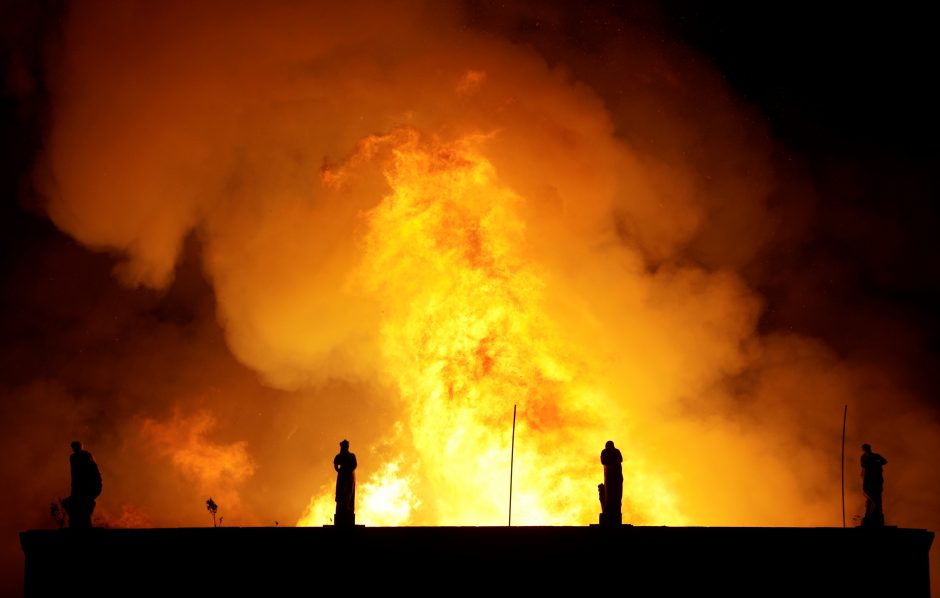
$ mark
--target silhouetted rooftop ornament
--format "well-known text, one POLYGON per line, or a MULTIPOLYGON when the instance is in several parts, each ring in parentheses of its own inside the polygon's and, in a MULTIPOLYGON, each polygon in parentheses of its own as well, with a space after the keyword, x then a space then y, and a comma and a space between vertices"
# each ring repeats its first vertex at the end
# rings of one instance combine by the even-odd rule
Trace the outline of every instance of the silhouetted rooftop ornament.
POLYGON ((607 441, 605 447, 600 456, 600 460, 604 467, 604 483, 598 486, 599 496, 602 508, 602 512, 600 516, 600 525, 621 526, 622 516, 621 510, 623 485, 622 464, 623 459, 621 453, 614 445, 614 441, 607 441))
POLYGON ((99 469, 90 452, 83 449, 81 442, 75 440, 70 444, 74 454, 70 455, 71 493, 67 498, 62 500, 62 505, 68 515, 69 527, 75 529, 87 529, 92 527, 92 514, 96 505, 95 499, 99 497, 102 490, 102 480, 99 469))
POLYGON ((866 500, 866 511, 861 525, 868 527, 879 527, 884 525, 883 503, 882 499, 884 483, 883 474, 883 466, 887 464, 887 460, 879 454, 872 452, 871 446, 866 443, 861 446, 863 453, 860 458, 863 480, 863 490, 866 500))
POLYGON ((340 451, 334 458, 333 465, 337 474, 335 500, 337 505, 334 520, 334 526, 355 526, 355 470, 358 466, 355 454, 349 451, 349 440, 342 440, 340 444, 340 451))

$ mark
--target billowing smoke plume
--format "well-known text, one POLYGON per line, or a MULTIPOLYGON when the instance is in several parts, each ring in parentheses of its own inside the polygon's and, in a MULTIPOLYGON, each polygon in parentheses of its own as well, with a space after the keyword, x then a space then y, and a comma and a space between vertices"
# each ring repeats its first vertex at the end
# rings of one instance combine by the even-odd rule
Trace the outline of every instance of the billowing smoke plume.
MULTIPOLYGON (((52 121, 36 176, 53 223, 84 246, 118 259, 114 273, 126 287, 98 300, 93 292, 64 334, 113 341, 114 355, 76 356, 71 364, 97 396, 83 399, 49 382, 16 387, 17 407, 44 405, 30 425, 86 436, 106 476, 100 511, 109 525, 205 525, 204 499, 212 495, 232 525, 324 524, 332 510, 330 457, 344 436, 360 456, 359 518, 371 524, 503 524, 512 407, 519 404, 514 517, 526 524, 584 525, 596 518, 599 449, 613 438, 625 455, 624 517, 637 524, 839 525, 841 406, 849 404, 849 515, 860 513, 854 448, 866 438, 900 468, 889 470, 889 519, 902 526, 936 528, 937 484, 917 484, 939 444, 936 423, 918 415, 916 397, 878 366, 844 358, 821 341, 785 331, 757 332, 765 304, 751 276, 768 244, 791 244, 800 233, 809 187, 775 164, 772 144, 755 112, 732 97, 718 77, 686 50, 656 43, 626 27, 609 45, 569 55, 560 44, 522 45, 480 25, 462 6, 438 3, 78 3, 70 6, 51 74, 52 121)), ((39 459, 49 431, 17 439, 39 459)), ((61 464, 43 463, 45 484, 61 464)), ((110 258, 99 257, 95 282, 110 258)))

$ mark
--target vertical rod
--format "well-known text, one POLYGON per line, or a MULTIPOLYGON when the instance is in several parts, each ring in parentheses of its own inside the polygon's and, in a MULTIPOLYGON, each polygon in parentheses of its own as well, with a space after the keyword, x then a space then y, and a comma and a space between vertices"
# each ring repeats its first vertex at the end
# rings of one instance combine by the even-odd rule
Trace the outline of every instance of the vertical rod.
POLYGON ((843 528, 846 528, 845 515, 845 494, 844 471, 845 437, 846 429, 847 407, 847 403, 844 407, 843 421, 842 438, 841 474, 842 482, 842 518, 843 528))
POLYGON ((514 404, 513 421, 512 432, 511 455, 510 486, 509 487, 509 511, 508 526, 511 526, 512 502, 513 473, 514 463, 514 441, 516 422, 516 412, 517 406, 514 404))

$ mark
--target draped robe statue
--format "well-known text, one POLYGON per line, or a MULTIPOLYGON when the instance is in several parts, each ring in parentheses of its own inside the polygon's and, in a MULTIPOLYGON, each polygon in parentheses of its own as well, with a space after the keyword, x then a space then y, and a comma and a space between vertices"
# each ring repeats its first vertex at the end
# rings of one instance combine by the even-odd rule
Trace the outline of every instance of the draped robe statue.
POLYGON ((620 451, 614 445, 613 441, 607 441, 605 448, 602 452, 600 458, 604 468, 604 480, 603 489, 599 488, 602 507, 602 523, 614 525, 619 525, 622 519, 621 510, 623 485, 622 464, 623 459, 620 451))
POLYGON ((354 525, 355 519, 355 470, 358 466, 355 454, 349 451, 349 443, 346 439, 340 443, 341 450, 334 458, 333 466, 337 474, 335 497, 336 509, 334 525, 354 525))

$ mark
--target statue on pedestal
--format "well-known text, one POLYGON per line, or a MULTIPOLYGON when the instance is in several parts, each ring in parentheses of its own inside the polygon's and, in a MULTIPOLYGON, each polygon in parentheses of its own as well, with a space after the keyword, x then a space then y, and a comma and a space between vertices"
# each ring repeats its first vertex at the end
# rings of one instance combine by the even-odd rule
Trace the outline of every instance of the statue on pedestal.
POLYGON ((337 474, 335 498, 336 506, 334 525, 339 526, 355 526, 355 470, 358 466, 355 454, 349 451, 349 440, 343 440, 340 444, 340 451, 334 458, 333 466, 337 474))
POLYGON ((622 521, 621 507, 623 486, 622 463, 623 459, 620 451, 614 445, 614 441, 607 441, 605 448, 602 452, 600 458, 604 468, 604 483, 598 487, 602 510, 600 521, 602 525, 621 525, 622 521))

